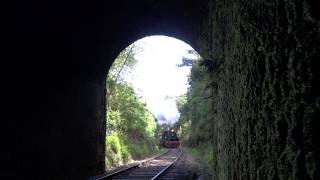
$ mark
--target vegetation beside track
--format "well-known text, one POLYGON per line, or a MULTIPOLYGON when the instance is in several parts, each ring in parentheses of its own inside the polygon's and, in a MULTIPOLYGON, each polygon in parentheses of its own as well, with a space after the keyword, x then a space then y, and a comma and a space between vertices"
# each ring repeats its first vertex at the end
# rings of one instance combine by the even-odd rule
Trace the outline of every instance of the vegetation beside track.
POLYGON ((152 114, 146 107, 145 103, 142 102, 130 84, 125 81, 125 77, 136 64, 136 60, 134 59, 134 55, 139 48, 133 45, 131 45, 122 52, 120 54, 109 71, 107 79, 107 115, 106 126, 107 130, 106 143, 106 167, 108 168, 114 166, 122 165, 127 163, 133 159, 139 159, 159 151, 158 147, 154 138, 156 129, 156 123, 155 118, 152 114))
POLYGON ((106 141, 106 167, 109 168, 115 166, 123 165, 128 163, 133 160, 137 159, 141 159, 144 157, 152 155, 160 150, 159 149, 152 139, 148 140, 144 139, 140 140, 133 139, 125 135, 120 135, 116 133, 107 136, 106 141))
POLYGON ((214 98, 212 95, 212 81, 209 72, 204 64, 203 60, 199 59, 193 63, 189 80, 189 88, 187 94, 177 97, 176 96, 176 100, 178 108, 180 115, 179 121, 175 124, 178 134, 181 138, 183 144, 188 152, 195 158, 199 159, 203 162, 207 164, 211 172, 216 172, 218 171, 216 155, 216 152, 213 145, 213 125, 215 112, 212 111, 213 107, 212 98, 214 98))

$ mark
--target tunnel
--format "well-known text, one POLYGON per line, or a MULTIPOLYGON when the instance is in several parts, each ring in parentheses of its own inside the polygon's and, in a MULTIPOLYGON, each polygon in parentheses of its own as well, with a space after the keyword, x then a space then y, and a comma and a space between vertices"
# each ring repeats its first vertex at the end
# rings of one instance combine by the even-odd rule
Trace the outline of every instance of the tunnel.
POLYGON ((211 138, 217 148, 218 160, 218 171, 216 176, 220 179, 319 179, 319 148, 320 86, 319 67, 320 25, 319 3, 314 0, 287 0, 255 1, 207 0, 202 1, 190 0, 89 1, 16 1, 15 6, 15 32, 11 56, 15 60, 3 62, 6 93, 4 98, 6 104, 5 119, 10 125, 6 132, 9 149, 9 154, 6 159, 10 165, 8 173, 12 179, 85 179, 104 172, 106 104, 105 78, 109 68, 120 51, 138 39, 152 35, 165 35, 179 39, 191 45, 210 65, 215 84, 215 98, 217 121, 213 130, 217 136, 211 138))

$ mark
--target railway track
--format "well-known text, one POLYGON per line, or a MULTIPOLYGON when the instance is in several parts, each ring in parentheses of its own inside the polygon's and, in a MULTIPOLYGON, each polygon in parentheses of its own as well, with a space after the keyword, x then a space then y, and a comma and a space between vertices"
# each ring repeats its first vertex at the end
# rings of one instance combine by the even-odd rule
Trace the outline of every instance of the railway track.
POLYGON ((151 180, 160 179, 160 177, 164 175, 175 162, 179 159, 182 154, 182 150, 178 148, 174 149, 170 149, 166 152, 154 158, 133 166, 108 174, 98 178, 95 178, 95 180, 107 180, 111 179, 118 180, 139 180, 146 179, 151 180))

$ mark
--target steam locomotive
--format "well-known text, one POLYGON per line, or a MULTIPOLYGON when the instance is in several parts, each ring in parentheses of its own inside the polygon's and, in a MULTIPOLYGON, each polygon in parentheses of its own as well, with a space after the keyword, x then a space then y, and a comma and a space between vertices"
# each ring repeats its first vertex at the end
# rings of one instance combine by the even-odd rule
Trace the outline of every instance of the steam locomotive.
POLYGON ((180 143, 176 133, 174 130, 175 129, 170 129, 172 130, 166 131, 163 132, 160 140, 160 144, 166 148, 176 148, 180 146, 180 143))

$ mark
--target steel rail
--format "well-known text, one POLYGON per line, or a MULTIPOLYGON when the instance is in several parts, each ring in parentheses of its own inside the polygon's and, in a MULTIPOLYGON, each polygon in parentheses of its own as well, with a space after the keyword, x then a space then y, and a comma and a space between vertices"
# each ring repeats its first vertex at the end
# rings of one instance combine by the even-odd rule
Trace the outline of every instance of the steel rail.
POLYGON ((180 148, 180 152, 178 156, 172 163, 167 166, 156 175, 150 180, 155 180, 159 178, 160 176, 164 174, 164 172, 165 172, 179 159, 183 152, 180 148))
POLYGON ((101 180, 113 177, 122 173, 131 169, 136 168, 150 161, 155 159, 168 153, 170 151, 168 150, 166 151, 165 152, 158 155, 152 158, 146 160, 142 162, 135 165, 133 165, 123 169, 121 169, 112 173, 104 175, 100 177, 94 178, 90 178, 90 180, 101 180))

